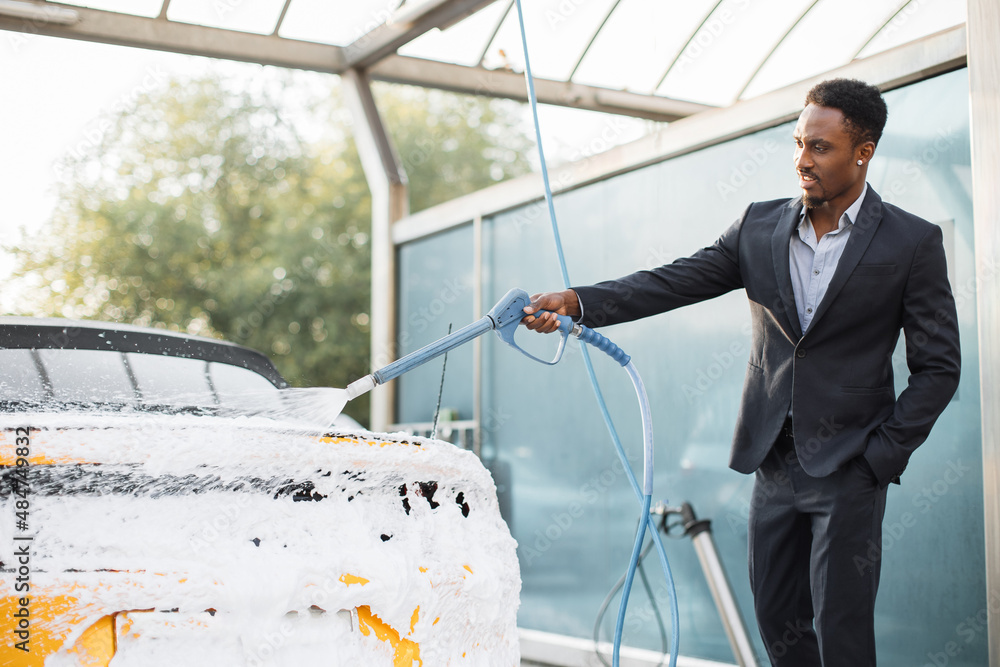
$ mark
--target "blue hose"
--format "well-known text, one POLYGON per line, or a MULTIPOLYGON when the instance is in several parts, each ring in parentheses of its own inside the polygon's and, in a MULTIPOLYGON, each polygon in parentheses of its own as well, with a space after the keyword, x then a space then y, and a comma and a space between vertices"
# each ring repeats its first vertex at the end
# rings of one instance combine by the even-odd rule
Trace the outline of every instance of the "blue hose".
MULTIPOLYGON (((613 648, 613 665, 619 665, 620 657, 620 650, 628 597, 630 592, 636 569, 631 564, 638 562, 642 547, 648 522, 640 521, 638 527, 629 567, 622 591, 622 599, 617 617, 613 648)), ((643 495, 642 507, 644 515, 648 515, 651 503, 651 495, 643 495)))
MULTIPOLYGON (((626 357, 624 362, 616 357, 616 361, 626 366, 640 399, 644 432, 644 484, 641 490, 629 463, 612 421, 595 375, 586 345, 581 345, 583 360, 601 412, 627 476, 637 497, 642 504, 642 513, 636 540, 623 589, 614 641, 613 666, 618 667, 622 631, 631 585, 637 565, 646 527, 648 526, 657 549, 668 588, 672 619, 671 626, 670 667, 676 667, 679 642, 679 617, 675 585, 661 536, 650 514, 652 486, 652 432, 648 401, 641 381, 634 367, 626 357)), ((529 101, 532 112, 546 199, 564 286, 570 288, 570 282, 556 217, 538 118, 537 103, 531 69, 521 1, 515 0, 522 41, 529 101)), ((590 332, 599 340, 608 340, 583 326, 584 332, 590 332)))

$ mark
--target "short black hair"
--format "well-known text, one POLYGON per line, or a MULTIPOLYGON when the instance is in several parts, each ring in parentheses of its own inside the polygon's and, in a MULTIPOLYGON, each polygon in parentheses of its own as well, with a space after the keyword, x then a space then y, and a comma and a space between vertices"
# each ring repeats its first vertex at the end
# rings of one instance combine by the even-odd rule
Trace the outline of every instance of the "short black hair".
POLYGON ((840 110, 844 116, 846 129, 853 139, 855 146, 870 140, 877 146, 882 134, 887 118, 887 107, 878 88, 863 81, 852 79, 839 78, 824 81, 814 86, 808 93, 805 100, 805 105, 811 104, 840 110))

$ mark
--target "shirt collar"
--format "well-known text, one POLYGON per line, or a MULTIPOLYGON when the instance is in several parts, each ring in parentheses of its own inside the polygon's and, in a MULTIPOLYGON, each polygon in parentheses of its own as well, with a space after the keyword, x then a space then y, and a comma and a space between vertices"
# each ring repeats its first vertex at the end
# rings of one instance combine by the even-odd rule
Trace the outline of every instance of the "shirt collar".
MULTIPOLYGON (((838 222, 838 231, 842 230, 848 224, 854 224, 858 216, 868 189, 867 181, 860 195, 845 212, 838 222)), ((801 230, 806 220, 807 213, 807 209, 804 205, 800 211, 800 215, 798 228, 801 230)))

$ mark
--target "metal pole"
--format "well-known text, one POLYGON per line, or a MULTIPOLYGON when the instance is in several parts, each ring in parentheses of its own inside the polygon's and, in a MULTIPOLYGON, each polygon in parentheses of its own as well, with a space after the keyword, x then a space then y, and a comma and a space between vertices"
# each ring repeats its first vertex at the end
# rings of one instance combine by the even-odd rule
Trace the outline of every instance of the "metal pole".
MULTIPOLYGON (((482 458, 482 441, 483 437, 482 420, 482 342, 481 338, 476 338, 473 343, 473 419, 475 426, 473 433, 472 450, 477 457, 482 458)), ((483 223, 482 216, 477 215, 473 221, 473 258, 474 262, 473 275, 473 317, 478 320, 483 316, 483 223)))
POLYGON ((686 535, 691 537, 697 554, 737 662, 740 667, 757 667, 758 663, 741 614, 732 592, 731 587, 718 555, 711 532, 710 521, 697 519, 690 504, 684 503, 681 508, 681 514, 686 535))
POLYGON ((1000 306, 1000 273, 995 269, 1000 253, 1000 198, 996 185, 1000 176, 1000 160, 996 146, 1000 138, 1000 42, 996 39, 1000 28, 1000 5, 994 0, 967 0, 967 31, 971 129, 971 164, 976 265, 976 280, 983 465, 984 510, 987 598, 989 661, 990 667, 1000 667, 1000 615, 992 601, 1000 592, 1000 458, 1000 391, 997 384, 1000 361, 1000 306))
MULTIPOLYGON (((371 359, 373 368, 379 368, 395 360, 398 351, 395 344, 396 283, 395 252, 391 236, 392 224, 408 214, 408 191, 406 175, 379 114, 365 73, 352 69, 343 74, 345 99, 354 119, 352 128, 363 168, 372 197, 371 246, 371 359)), ((371 395, 370 417, 372 431, 384 431, 393 420, 394 394, 391 385, 371 395)))

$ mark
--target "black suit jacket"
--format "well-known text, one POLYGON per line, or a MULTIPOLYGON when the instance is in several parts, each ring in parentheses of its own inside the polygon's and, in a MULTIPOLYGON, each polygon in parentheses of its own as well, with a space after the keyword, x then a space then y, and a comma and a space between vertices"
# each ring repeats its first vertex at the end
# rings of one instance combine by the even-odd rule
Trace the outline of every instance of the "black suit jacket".
POLYGON ((574 287, 584 308, 583 324, 593 327, 630 321, 708 299, 739 288, 746 289, 752 316, 752 343, 729 465, 742 473, 754 472, 768 454, 791 408, 796 449, 804 471, 818 478, 829 474, 848 461, 862 454, 883 486, 901 474, 914 450, 922 443, 957 389, 960 371, 959 336, 955 304, 949 284, 941 230, 937 226, 886 203, 869 187, 832 281, 805 335, 801 331, 790 278, 789 241, 800 220, 801 198, 755 203, 711 246, 670 264, 592 286, 574 287), (891 358, 901 329, 904 333, 909 374, 908 387, 896 398, 891 358))

